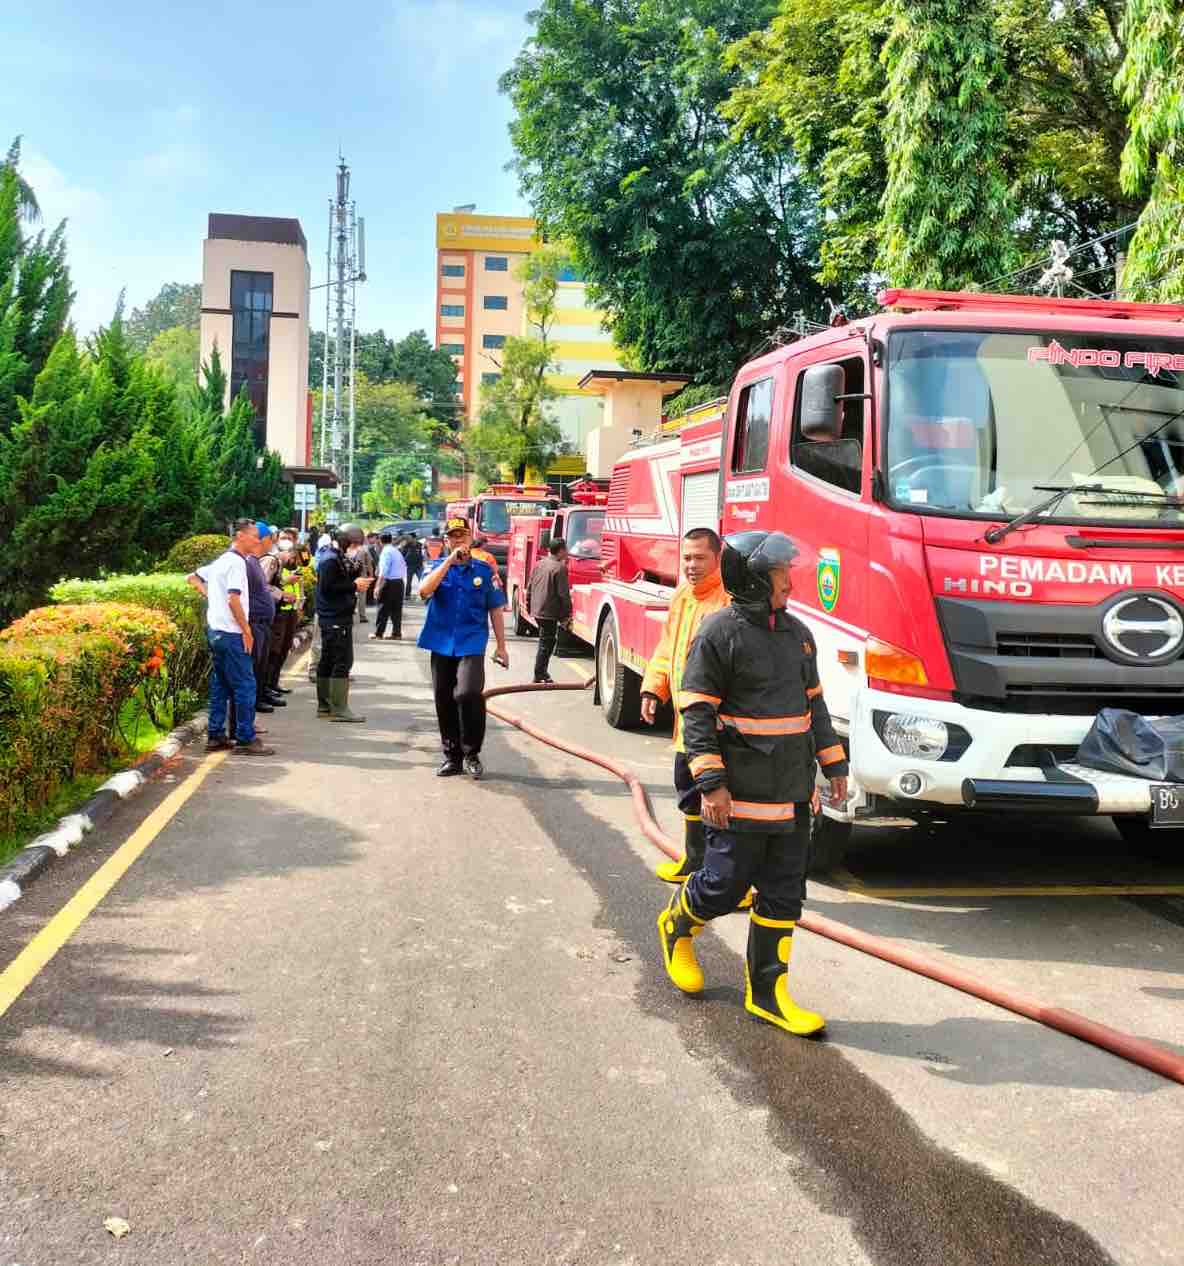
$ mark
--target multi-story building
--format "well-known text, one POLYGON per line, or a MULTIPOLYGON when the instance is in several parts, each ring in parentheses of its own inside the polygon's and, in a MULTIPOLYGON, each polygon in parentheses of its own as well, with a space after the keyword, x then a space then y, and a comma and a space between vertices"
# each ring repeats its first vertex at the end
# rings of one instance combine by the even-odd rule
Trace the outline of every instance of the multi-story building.
POLYGON ((305 235, 298 219, 210 213, 203 253, 200 330, 202 362, 208 361, 216 345, 228 380, 227 405, 245 387, 255 409, 257 442, 279 453, 286 469, 296 482, 331 486, 338 482, 333 472, 311 469, 311 411, 308 381, 310 278, 305 235))
MULTIPOLYGON (((508 336, 529 335, 523 297, 523 284, 515 274, 521 262, 541 245, 533 219, 457 212, 437 214, 437 346, 451 352, 458 369, 465 424, 472 424, 481 410, 481 388, 495 381, 499 374, 500 352, 508 336)), ((588 433, 602 422, 603 398, 578 386, 589 371, 620 369, 618 355, 600 313, 587 305, 584 283, 570 270, 561 275, 551 338, 556 343, 557 367, 551 382, 561 395, 551 408, 564 434, 564 453, 547 473, 552 479, 578 475, 585 469, 588 433)))

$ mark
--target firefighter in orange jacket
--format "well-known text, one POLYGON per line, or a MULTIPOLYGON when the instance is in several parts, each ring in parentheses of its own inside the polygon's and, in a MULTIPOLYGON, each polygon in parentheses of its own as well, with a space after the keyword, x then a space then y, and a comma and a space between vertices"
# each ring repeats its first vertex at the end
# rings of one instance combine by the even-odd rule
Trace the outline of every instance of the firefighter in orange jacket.
POLYGON ((700 808, 700 798, 684 752, 682 716, 677 701, 690 646, 704 618, 727 605, 730 600, 720 575, 721 540, 710 528, 695 528, 685 534, 681 542, 681 563, 684 580, 673 596, 658 645, 649 662, 642 686, 641 715, 646 724, 653 724, 659 704, 675 699, 674 746, 674 782, 684 820, 684 854, 681 860, 663 862, 656 867, 658 877, 669 883, 682 883, 703 863, 704 839, 700 808))
POLYGON ((657 920, 665 965, 674 985, 688 994, 702 991, 703 976, 694 954, 693 939, 709 920, 732 911, 751 884, 756 890, 747 946, 745 1007, 750 1013, 803 1037, 823 1029, 823 1017, 797 1006, 788 992, 788 969, 794 928, 801 913, 809 838, 810 804, 819 764, 829 780, 832 800, 846 800, 848 765, 845 750, 832 725, 820 683, 813 638, 806 626, 786 612, 791 564, 798 552, 791 539, 779 532, 750 531, 728 537, 722 553, 722 577, 733 604, 703 621, 687 662, 679 695, 687 762, 701 796, 706 845, 704 864, 675 893, 657 920))

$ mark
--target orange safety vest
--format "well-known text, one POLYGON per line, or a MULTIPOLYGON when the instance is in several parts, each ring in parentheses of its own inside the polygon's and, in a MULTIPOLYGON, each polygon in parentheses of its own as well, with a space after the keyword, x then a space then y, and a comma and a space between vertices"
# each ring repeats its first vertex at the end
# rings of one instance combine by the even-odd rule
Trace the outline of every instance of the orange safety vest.
POLYGON ((676 751, 684 751, 682 714, 676 704, 690 647, 703 618, 731 604, 731 597, 723 587, 721 573, 717 570, 693 587, 685 582, 678 587, 671 601, 659 642, 648 664, 641 691, 653 695, 663 702, 675 699, 674 746, 676 751))

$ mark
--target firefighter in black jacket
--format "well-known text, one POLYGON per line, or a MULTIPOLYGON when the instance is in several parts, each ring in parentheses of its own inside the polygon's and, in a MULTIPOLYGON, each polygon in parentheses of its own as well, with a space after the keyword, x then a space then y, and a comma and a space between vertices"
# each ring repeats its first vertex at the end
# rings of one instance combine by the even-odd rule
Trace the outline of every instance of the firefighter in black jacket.
POLYGON ((675 985, 688 994, 702 991, 703 976, 694 954, 693 939, 710 919, 732 912, 751 884, 756 890, 747 946, 745 1004, 748 1012, 802 1037, 823 1029, 824 1018, 797 1006, 788 993, 788 968, 794 928, 801 913, 809 835, 810 805, 818 764, 829 779, 832 800, 846 800, 848 763, 823 698, 812 637, 804 624, 786 612, 790 566, 798 552, 790 538, 778 532, 749 531, 726 538, 721 563, 723 582, 733 599, 732 605, 704 619, 687 661, 678 702, 683 717, 686 757, 702 797, 706 860, 674 894, 657 920, 666 968, 675 985))

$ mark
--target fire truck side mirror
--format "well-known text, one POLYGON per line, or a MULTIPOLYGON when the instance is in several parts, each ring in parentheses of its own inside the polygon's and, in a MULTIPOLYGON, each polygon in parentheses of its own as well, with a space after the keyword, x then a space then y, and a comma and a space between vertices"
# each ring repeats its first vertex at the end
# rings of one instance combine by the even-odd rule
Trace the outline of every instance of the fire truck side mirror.
POLYGON ((802 438, 809 441, 837 441, 842 435, 842 403, 840 397, 844 394, 845 376, 843 368, 837 365, 816 365, 807 369, 803 376, 801 387, 802 394, 800 420, 802 438))

